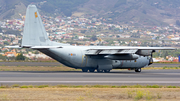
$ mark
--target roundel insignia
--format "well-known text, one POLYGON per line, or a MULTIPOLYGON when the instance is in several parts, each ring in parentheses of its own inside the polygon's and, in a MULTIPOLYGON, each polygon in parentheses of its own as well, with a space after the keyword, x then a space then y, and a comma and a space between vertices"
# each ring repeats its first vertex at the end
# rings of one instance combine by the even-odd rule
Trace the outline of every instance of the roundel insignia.
POLYGON ((37 12, 35 12, 35 18, 39 17, 38 16, 37 12))

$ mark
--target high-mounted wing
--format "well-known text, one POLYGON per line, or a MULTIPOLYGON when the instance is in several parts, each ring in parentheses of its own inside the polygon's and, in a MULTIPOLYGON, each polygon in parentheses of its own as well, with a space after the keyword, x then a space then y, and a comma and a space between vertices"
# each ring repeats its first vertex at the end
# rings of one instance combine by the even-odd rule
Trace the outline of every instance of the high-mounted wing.
POLYGON ((169 47, 98 47, 94 48, 86 50, 86 55, 93 55, 108 54, 137 54, 145 56, 151 55, 152 52, 156 50, 175 50, 175 48, 169 47))
POLYGON ((138 49, 123 49, 125 50, 121 49, 102 49, 104 50, 99 49, 95 50, 97 49, 90 49, 92 50, 87 50, 86 55, 92 55, 105 54, 132 54, 136 53, 138 49))

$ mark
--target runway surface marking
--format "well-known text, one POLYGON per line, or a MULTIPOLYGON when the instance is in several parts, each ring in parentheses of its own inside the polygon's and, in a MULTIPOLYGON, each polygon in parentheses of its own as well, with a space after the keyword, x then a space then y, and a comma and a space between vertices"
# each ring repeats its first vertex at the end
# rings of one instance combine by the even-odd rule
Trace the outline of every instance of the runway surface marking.
POLYGON ((161 83, 165 84, 163 83, 168 84, 180 84, 180 81, 0 81, 0 83, 79 83, 77 84, 82 83, 98 83, 105 84, 110 83, 108 84, 112 83, 116 83, 114 84, 118 83, 116 84, 121 83, 134 83, 141 84, 146 83, 151 84, 154 83, 152 84, 156 83, 158 84, 161 83))

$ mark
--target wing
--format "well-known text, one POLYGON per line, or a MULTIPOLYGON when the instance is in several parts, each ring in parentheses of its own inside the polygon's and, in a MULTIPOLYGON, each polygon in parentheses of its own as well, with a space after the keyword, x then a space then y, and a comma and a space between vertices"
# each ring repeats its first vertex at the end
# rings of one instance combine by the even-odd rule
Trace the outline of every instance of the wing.
POLYGON ((136 53, 138 49, 91 49, 86 51, 86 55, 93 55, 106 54, 131 54, 136 53))
POLYGON ((108 54, 136 54, 146 56, 152 55, 150 54, 156 50, 175 50, 175 48, 169 47, 95 47, 97 48, 93 48, 86 50, 86 55, 93 55, 108 54))

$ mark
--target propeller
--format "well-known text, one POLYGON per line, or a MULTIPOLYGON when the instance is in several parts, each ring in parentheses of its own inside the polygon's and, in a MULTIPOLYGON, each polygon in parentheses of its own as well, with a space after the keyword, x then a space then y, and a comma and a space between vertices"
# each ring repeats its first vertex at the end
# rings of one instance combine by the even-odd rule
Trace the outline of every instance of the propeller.
POLYGON ((151 58, 149 60, 149 64, 148 65, 154 64, 153 63, 153 54, 155 51, 154 49, 151 54, 151 58))

